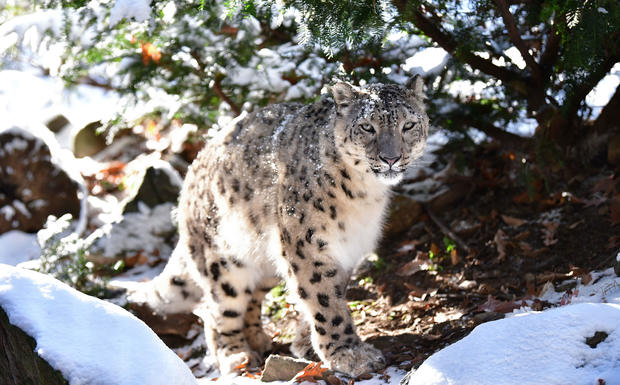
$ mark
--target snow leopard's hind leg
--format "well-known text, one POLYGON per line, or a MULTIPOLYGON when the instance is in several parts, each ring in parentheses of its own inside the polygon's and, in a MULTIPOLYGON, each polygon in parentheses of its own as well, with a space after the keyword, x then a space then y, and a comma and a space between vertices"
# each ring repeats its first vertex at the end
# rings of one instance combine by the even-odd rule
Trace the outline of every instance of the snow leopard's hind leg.
POLYGON ((262 356, 251 348, 244 332, 244 321, 253 293, 253 284, 255 271, 233 257, 221 255, 216 251, 208 247, 196 248, 193 250, 202 250, 204 254, 202 261, 200 256, 195 256, 196 260, 200 261, 197 265, 197 272, 201 275, 200 284, 205 294, 206 301, 194 312, 202 318, 204 322, 206 340, 210 353, 215 356, 221 373, 225 374, 238 371, 245 366, 256 367, 262 362, 262 356))

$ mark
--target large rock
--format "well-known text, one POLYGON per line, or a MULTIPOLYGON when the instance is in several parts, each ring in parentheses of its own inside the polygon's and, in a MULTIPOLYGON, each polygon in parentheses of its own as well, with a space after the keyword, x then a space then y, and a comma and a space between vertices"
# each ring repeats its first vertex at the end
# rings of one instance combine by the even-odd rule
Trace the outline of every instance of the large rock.
POLYGON ((49 215, 60 216, 70 212, 76 219, 80 212, 80 201, 78 197, 79 186, 59 165, 55 164, 49 148, 43 140, 23 129, 14 127, 7 129, 0 129, 0 193, 0 234, 12 230, 21 230, 27 232, 34 232, 41 229, 49 215))
POLYGON ((0 384, 7 385, 20 385, 24 384, 35 385, 46 385, 67 384, 61 373, 55 370, 35 352, 36 341, 19 328, 11 324, 4 310, 0 306, 0 351, 3 351, 0 355, 0 384))
POLYGON ((135 160, 128 165, 126 171, 128 175, 128 186, 135 186, 125 206, 124 212, 139 212, 140 205, 142 204, 152 208, 165 203, 176 203, 182 186, 182 179, 176 170, 168 163, 162 160, 151 157, 143 157, 135 160), (132 173, 132 169, 139 170, 132 173))

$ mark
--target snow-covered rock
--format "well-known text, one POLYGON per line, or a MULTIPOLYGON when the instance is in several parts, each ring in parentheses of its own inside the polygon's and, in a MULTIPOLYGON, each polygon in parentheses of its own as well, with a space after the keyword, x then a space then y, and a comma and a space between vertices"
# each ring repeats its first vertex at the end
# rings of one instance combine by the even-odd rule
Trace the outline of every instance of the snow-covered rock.
POLYGON ((141 321, 123 309, 115 305, 83 294, 48 276, 35 272, 0 264, 0 306, 6 313, 11 324, 21 329, 36 341, 36 353, 55 369, 59 370, 70 384, 110 385, 139 384, 160 385, 179 384, 196 384, 196 380, 187 366, 141 321))
POLYGON ((620 384, 620 305, 607 303, 580 303, 539 312, 525 313, 514 317, 486 323, 479 326, 468 336, 452 345, 434 354, 410 375, 407 385, 458 384, 601 384, 620 384), (603 337, 602 341, 592 340, 596 336, 603 337))

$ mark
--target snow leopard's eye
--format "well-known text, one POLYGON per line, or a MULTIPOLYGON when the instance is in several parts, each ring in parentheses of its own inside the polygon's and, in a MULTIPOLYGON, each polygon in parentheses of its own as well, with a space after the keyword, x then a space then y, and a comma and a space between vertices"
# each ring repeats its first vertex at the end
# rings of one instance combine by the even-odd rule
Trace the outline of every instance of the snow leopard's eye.
POLYGON ((416 126, 416 124, 415 122, 409 121, 410 122, 406 122, 403 126, 402 131, 405 132, 410 130, 416 126))
POLYGON ((371 124, 367 123, 358 124, 360 125, 358 126, 364 131, 371 133, 375 133, 375 130, 371 124))

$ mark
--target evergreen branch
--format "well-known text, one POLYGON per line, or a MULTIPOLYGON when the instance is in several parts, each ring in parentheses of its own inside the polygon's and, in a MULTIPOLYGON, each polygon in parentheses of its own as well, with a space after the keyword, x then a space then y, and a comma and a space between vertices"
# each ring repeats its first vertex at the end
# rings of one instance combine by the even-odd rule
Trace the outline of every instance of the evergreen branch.
POLYGON ((502 18, 510 39, 514 46, 518 49, 531 72, 533 78, 536 83, 540 84, 541 80, 541 73, 539 65, 528 51, 527 47, 521 37, 513 16, 509 9, 509 7, 505 0, 494 0, 494 2, 499 9, 502 18))

